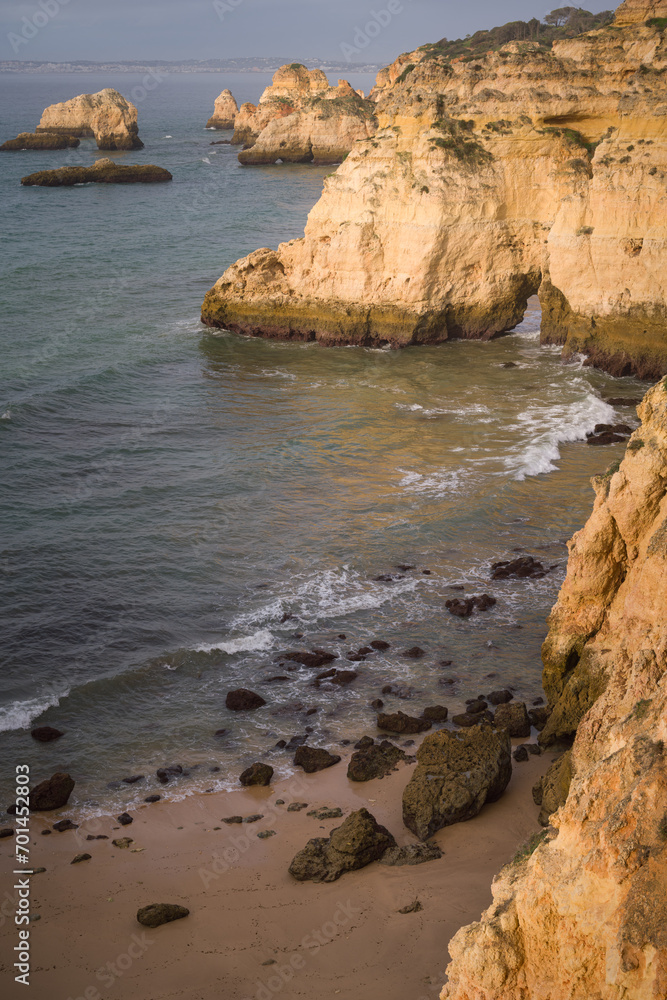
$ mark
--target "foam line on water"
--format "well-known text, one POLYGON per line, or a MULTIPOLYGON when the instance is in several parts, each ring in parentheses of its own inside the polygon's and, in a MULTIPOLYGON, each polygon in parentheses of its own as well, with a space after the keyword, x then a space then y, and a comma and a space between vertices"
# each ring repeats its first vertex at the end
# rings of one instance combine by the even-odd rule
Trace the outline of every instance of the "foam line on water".
POLYGON ((70 689, 66 689, 59 693, 53 693, 41 698, 34 698, 21 701, 16 701, 6 706, 0 707, 0 732, 29 728, 32 722, 48 709, 57 706, 62 698, 67 698, 70 689))
POLYGON ((269 630, 260 630, 252 634, 207 644, 201 644, 193 648, 194 652, 208 653, 214 651, 221 651, 230 655, 241 652, 252 652, 268 650, 274 645, 274 637, 269 630))

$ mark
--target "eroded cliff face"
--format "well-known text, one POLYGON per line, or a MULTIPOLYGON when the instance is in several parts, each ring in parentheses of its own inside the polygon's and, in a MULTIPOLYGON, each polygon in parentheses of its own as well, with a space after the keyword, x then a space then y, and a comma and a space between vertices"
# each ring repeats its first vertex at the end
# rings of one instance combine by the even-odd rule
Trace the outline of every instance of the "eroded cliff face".
POLYGON ((258 105, 243 104, 237 117, 233 143, 245 143, 245 149, 239 153, 239 161, 245 165, 276 163, 277 159, 290 163, 338 163, 346 156, 356 141, 372 135, 377 126, 372 103, 362 97, 344 80, 338 80, 338 87, 330 87, 326 75, 320 70, 309 70, 299 64, 283 67, 274 74, 272 85, 265 90, 258 105))
POLYGON ((478 922, 460 930, 450 944, 451 963, 441 1000, 664 1000, 667 993, 667 621, 667 379, 652 388, 638 409, 643 424, 633 435, 619 469, 594 479, 596 502, 588 523, 571 541, 567 577, 552 615, 545 650, 545 685, 557 707, 570 713, 567 731, 579 722, 571 756, 572 779, 566 803, 552 816, 543 841, 528 858, 505 866, 493 885, 494 902, 478 922))
POLYGON ((214 112, 207 122, 206 128, 223 129, 230 129, 234 127, 235 121, 239 111, 237 103, 229 89, 224 89, 216 99, 214 105, 214 112))
POLYGON ((99 149, 110 150, 137 149, 144 146, 138 136, 137 109, 117 91, 111 88, 106 88, 95 94, 78 96, 66 102, 51 105, 45 109, 36 131, 88 138, 95 138, 99 149))
POLYGON ((653 18, 667 17, 667 0, 625 0, 616 11, 615 24, 621 26, 626 26, 636 24, 642 24, 653 18))
POLYGON ((355 142, 347 159, 326 183, 322 197, 309 216, 304 238, 281 245, 277 251, 260 250, 232 266, 208 294, 203 309, 204 322, 258 335, 320 340, 324 343, 405 344, 442 341, 452 337, 490 337, 513 326, 522 316, 527 297, 539 290, 543 308, 543 339, 563 344, 566 352, 583 351, 609 370, 655 376, 667 371, 667 101, 664 83, 667 66, 667 41, 661 27, 640 25, 603 29, 543 48, 535 43, 513 42, 472 62, 448 61, 428 48, 408 55, 382 73, 375 95, 379 129, 372 137, 355 142))

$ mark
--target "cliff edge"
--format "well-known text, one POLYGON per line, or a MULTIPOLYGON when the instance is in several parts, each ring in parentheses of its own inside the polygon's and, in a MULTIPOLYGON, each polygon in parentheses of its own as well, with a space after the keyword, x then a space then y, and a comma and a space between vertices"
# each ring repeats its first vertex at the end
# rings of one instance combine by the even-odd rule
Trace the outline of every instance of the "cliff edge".
MULTIPOLYGON (((667 64, 667 38, 661 22, 609 26, 545 46, 533 41, 512 41, 472 58, 446 58, 436 46, 422 50, 418 63, 401 62, 380 75, 373 105, 378 131, 354 142, 345 162, 326 180, 322 197, 311 211, 303 238, 253 253, 230 267, 206 296, 202 311, 203 322, 247 334, 343 344, 407 346, 459 337, 488 338, 511 328, 522 318, 528 296, 539 292, 543 310, 542 339, 563 345, 566 354, 581 352, 610 372, 656 378, 667 372, 667 112, 664 81, 667 64)), ((650 8, 661 12, 663 0, 650 8)))
POLYGON ((570 764, 572 779, 565 803, 550 819, 550 825, 533 853, 504 867, 492 886, 494 901, 478 923, 462 928, 450 942, 449 980, 441 1000, 663 1000, 667 993, 667 622, 667 378, 649 391, 638 409, 642 424, 631 438, 622 463, 593 481, 597 499, 589 522, 571 540, 567 576, 551 618, 545 649, 545 686, 560 722, 551 737, 576 730, 570 764))

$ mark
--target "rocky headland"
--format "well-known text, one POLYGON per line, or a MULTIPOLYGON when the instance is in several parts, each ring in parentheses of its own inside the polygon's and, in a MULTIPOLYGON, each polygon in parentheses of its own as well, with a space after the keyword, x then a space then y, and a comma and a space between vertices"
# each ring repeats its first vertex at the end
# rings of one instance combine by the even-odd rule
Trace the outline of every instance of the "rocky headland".
POLYGON ((165 169, 151 164, 139 165, 118 165, 108 158, 100 158, 91 166, 72 166, 40 171, 22 178, 20 183, 24 186, 71 186, 88 183, 110 183, 117 184, 140 183, 160 183, 172 180, 172 174, 165 169))
POLYGON ((68 101, 51 105, 44 110, 36 132, 52 133, 83 138, 94 138, 100 150, 126 150, 143 148, 143 144, 138 135, 137 108, 113 88, 106 88, 95 94, 80 95, 68 101))
POLYGON ((236 118, 232 143, 245 146, 239 154, 239 161, 245 165, 274 163, 278 160, 288 163, 339 163, 349 152, 356 141, 371 136, 377 127, 373 103, 356 92, 346 80, 339 80, 336 87, 330 86, 326 75, 319 69, 309 70, 303 65, 296 63, 282 67, 274 75, 272 85, 266 88, 257 105, 247 103, 242 105, 236 118))
POLYGON ((206 128, 211 129, 230 129, 234 128, 235 120, 239 110, 237 103, 229 89, 224 89, 216 99, 214 105, 214 112, 207 122, 206 128))
MULTIPOLYGON (((375 134, 355 142, 344 163, 326 180, 323 195, 309 216, 304 236, 271 249, 259 249, 230 267, 206 296, 201 314, 204 323, 251 335, 339 344, 406 346, 463 337, 486 339, 511 328, 522 318, 529 295, 540 294, 543 342, 563 344, 565 354, 579 352, 613 373, 658 377, 667 371, 666 305, 667 221, 665 194, 667 171, 667 122, 664 81, 667 66, 666 3, 625 3, 613 25, 552 43, 512 40, 473 57, 450 57, 429 45, 380 74, 372 106, 379 125, 375 134)), ((282 115, 288 123, 294 111, 286 104, 282 115)), ((239 139, 244 108, 236 122, 239 139)))

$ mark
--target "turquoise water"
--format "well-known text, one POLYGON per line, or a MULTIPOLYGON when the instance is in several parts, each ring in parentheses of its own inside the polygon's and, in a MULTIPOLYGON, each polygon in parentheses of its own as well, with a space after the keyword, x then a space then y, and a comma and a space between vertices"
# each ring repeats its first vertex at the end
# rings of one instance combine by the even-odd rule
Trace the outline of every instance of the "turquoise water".
MULTIPOLYGON (((622 454, 623 446, 587 447, 584 436, 599 420, 634 418, 633 410, 611 410, 603 397, 642 394, 641 384, 560 361, 557 349, 540 347, 534 302, 518 332, 490 343, 460 343, 396 352, 248 340, 205 329, 198 320, 202 297, 228 264, 252 250, 298 236, 331 168, 300 166, 243 169, 232 147, 208 145, 223 135, 203 130, 218 91, 229 85, 239 100, 256 100, 269 79, 260 76, 169 76, 138 105, 142 151, 113 155, 122 162, 155 162, 173 171, 174 183, 152 187, 20 188, 19 177, 42 167, 91 161, 99 155, 91 141, 74 151, 4 154, 0 159, 5 238, 2 254, 3 354, 0 406, 3 660, 0 711, 0 754, 5 762, 29 762, 35 780, 65 768, 78 780, 73 802, 88 809, 127 806, 154 790, 154 776, 130 788, 107 788, 112 780, 176 762, 193 768, 170 794, 233 783, 240 767, 266 754, 276 741, 312 729, 310 743, 327 746, 375 730, 371 702, 387 683, 399 683, 411 697, 384 696, 386 706, 416 714, 428 703, 460 708, 467 697, 509 684, 529 702, 541 695, 539 650, 566 562, 565 540, 586 520, 593 499, 588 479, 622 454), (392 649, 356 664, 360 675, 349 688, 313 687, 313 671, 291 671, 286 682, 270 682, 280 650, 326 648, 342 656, 375 638, 388 640, 392 649), (555 569, 541 580, 489 582, 489 564, 521 548, 555 569), (462 584, 468 593, 490 592, 499 600, 495 608, 462 621, 443 606, 462 584), (260 691, 268 704, 256 713, 234 715, 225 709, 225 692, 241 685, 260 691), (57 726, 67 734, 55 744, 37 744, 28 733, 33 724, 57 726), (416 643, 427 652, 419 661, 400 654, 416 643)), ((111 84, 130 97, 134 77, 3 76, 2 139, 35 127, 44 105, 111 84)), ((289 771, 290 757, 271 754, 279 773, 289 771)), ((0 788, 0 803, 10 800, 8 779, 0 788)), ((368 90, 369 77, 350 80, 368 90)))

